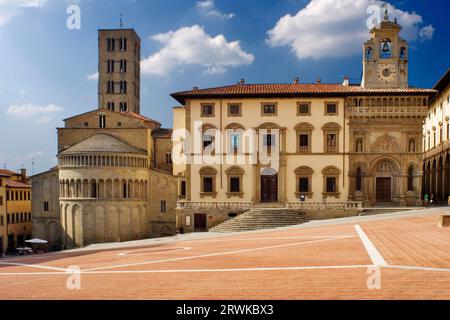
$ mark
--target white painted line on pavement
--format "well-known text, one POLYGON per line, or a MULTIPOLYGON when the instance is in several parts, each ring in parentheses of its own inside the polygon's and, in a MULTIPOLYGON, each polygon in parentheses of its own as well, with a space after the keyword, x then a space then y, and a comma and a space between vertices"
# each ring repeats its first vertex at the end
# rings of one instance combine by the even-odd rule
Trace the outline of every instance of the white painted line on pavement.
POLYGON ((355 225, 355 227, 356 231, 362 242, 370 258, 375 266, 384 267, 388 266, 387 262, 384 259, 377 249, 359 225, 355 225))

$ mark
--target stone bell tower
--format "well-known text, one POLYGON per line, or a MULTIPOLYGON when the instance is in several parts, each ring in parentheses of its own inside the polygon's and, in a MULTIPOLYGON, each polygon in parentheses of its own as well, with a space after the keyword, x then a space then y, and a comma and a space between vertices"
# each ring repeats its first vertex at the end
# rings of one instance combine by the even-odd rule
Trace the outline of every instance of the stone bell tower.
POLYGON ((390 22, 387 7, 386 7, 383 21, 377 25, 370 31, 371 39, 364 43, 363 48, 363 71, 362 88, 408 88, 408 43, 398 35, 402 28, 395 20, 390 22))
POLYGON ((134 29, 124 29, 103 29, 98 31, 99 38, 99 107, 117 112, 125 112, 129 111, 140 114, 140 60, 141 40, 134 29))

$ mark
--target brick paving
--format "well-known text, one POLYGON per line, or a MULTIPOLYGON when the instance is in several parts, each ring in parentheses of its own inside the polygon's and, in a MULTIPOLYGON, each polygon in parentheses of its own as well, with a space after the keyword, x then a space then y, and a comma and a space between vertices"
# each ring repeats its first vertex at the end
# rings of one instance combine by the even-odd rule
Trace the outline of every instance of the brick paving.
POLYGON ((106 249, 82 250, 36 256, 4 259, 0 260, 0 290, 4 299, 218 299, 450 299, 450 228, 437 228, 438 213, 362 219, 358 221, 342 220, 338 223, 313 224, 296 228, 279 229, 255 233, 232 234, 225 236, 210 234, 197 238, 187 237, 135 246, 124 244, 106 249), (359 224, 370 240, 389 265, 381 268, 381 290, 371 290, 367 288, 368 268, 373 263, 355 229, 355 224, 359 224), (68 267, 73 265, 81 267, 81 290, 70 290, 65 286, 69 275, 65 272, 68 267))

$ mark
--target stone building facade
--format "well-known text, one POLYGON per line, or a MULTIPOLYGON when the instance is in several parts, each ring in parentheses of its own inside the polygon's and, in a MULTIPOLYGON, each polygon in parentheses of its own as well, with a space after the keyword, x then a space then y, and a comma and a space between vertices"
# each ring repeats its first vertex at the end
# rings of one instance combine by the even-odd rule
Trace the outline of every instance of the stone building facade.
POLYGON ((423 186, 424 193, 434 196, 434 200, 441 204, 448 203, 450 194, 450 68, 436 84, 434 88, 438 93, 431 101, 429 106, 425 124, 423 131, 423 148, 425 155, 423 166, 424 175, 423 186))
POLYGON ((399 35, 402 26, 386 19, 370 31, 371 38, 363 46, 363 80, 360 85, 350 84, 346 77, 342 84, 300 83, 299 78, 289 84, 246 84, 244 80, 235 85, 186 91, 171 94, 182 106, 174 108, 174 175, 178 176, 180 196, 178 222, 187 230, 205 230, 250 208, 262 206, 302 207, 314 212, 318 207, 333 213, 334 217, 340 210, 344 216, 355 206, 372 206, 380 204, 395 206, 420 205, 422 198, 422 124, 426 116, 429 99, 435 94, 435 90, 410 87, 408 83, 408 45, 399 35), (277 156, 275 169, 262 155, 277 156), (205 154, 213 154, 206 161, 205 154), (300 202, 300 196, 304 197, 305 202, 300 202))
POLYGON ((49 240, 49 248, 54 250, 78 247, 96 243, 134 240, 152 237, 168 236, 175 233, 175 206, 177 198, 177 180, 172 175, 171 152, 171 130, 162 128, 159 122, 141 115, 139 95, 140 85, 140 40, 134 30, 99 30, 99 108, 64 120, 65 126, 58 129, 58 165, 49 171, 32 177, 34 237, 49 240), (111 85, 116 87, 119 81, 120 90, 112 89, 111 85))

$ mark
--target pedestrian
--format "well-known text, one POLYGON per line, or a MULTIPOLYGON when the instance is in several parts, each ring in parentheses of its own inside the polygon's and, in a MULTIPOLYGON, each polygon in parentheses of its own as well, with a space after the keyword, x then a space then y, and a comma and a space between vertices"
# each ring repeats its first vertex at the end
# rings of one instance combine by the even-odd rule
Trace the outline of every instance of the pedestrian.
POLYGON ((424 196, 424 203, 425 207, 428 207, 429 203, 429 195, 426 193, 424 196))

